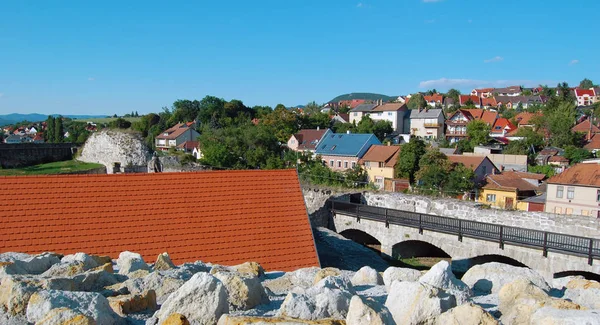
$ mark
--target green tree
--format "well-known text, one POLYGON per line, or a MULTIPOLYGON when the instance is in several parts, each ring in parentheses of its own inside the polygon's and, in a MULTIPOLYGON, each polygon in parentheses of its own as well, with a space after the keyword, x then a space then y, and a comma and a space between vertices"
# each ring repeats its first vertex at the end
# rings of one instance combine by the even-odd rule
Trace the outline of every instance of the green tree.
POLYGON ((345 133, 348 131, 353 132, 351 133, 356 133, 356 126, 352 123, 335 123, 333 126, 333 131, 336 133, 345 133))
POLYGON ((425 108, 427 107, 427 103, 422 94, 418 93, 416 93, 410 97, 410 99, 408 103, 408 108, 411 109, 416 109, 425 108))
POLYGON ((536 165, 528 165, 528 172, 533 173, 544 174, 549 178, 555 175, 556 172, 553 166, 549 165, 538 166, 536 165))
POLYGON ((468 108, 475 108, 475 104, 471 98, 468 98, 466 102, 465 100, 464 106, 468 108))
POLYGON ((589 89, 594 87, 594 86, 593 82, 589 79, 586 78, 582 80, 579 85, 579 88, 585 89, 589 89))
POLYGON ((270 128, 273 133, 281 143, 286 143, 292 134, 296 133, 299 129, 301 123, 298 112, 291 110, 289 110, 280 104, 276 108, 273 112, 265 116, 260 120, 260 124, 270 127, 270 128))
POLYGON ((121 118, 117 118, 109 123, 109 126, 110 128, 127 129, 131 127, 131 122, 128 121, 128 120, 121 118))
POLYGON ((442 193, 444 186, 446 185, 451 165, 446 156, 437 149, 433 149, 427 151, 422 157, 419 162, 419 169, 415 176, 417 181, 418 186, 424 193, 429 194, 442 193))
POLYGON ((361 119, 357 125, 356 130, 357 133, 365 134, 372 133, 374 128, 375 123, 374 122, 370 117, 365 115, 361 119))
POLYGON ((373 126, 372 134, 373 133, 380 141, 383 141, 387 135, 390 135, 393 131, 392 122, 383 120, 378 120, 373 126))
POLYGON ((475 174, 472 169, 467 167, 461 163, 453 165, 451 170, 448 175, 447 183, 443 191, 449 195, 454 196, 460 195, 464 193, 472 191, 475 187, 474 178, 475 180, 475 174))
POLYGON ((587 150, 583 148, 578 148, 574 146, 570 145, 570 146, 565 147, 564 157, 570 160, 570 164, 574 164, 579 163, 586 159, 592 158, 592 153, 587 150))
POLYGON ((304 112, 309 115, 319 113, 320 111, 320 106, 314 101, 307 103, 304 109, 304 112))
POLYGON ((253 106, 252 109, 254 116, 260 119, 269 114, 274 110, 269 106, 253 106))
POLYGON ((44 133, 45 142, 48 143, 54 143, 55 141, 55 130, 54 132, 55 126, 55 118, 52 116, 48 116, 47 120, 46 121, 46 129, 44 133))
POLYGON ((484 145, 489 142, 489 136, 491 128, 488 124, 480 120, 475 120, 468 123, 466 132, 470 142, 472 146, 484 145))
POLYGON ((55 120, 54 131, 54 143, 63 143, 64 141, 64 134, 65 134, 63 125, 63 121, 62 116, 58 116, 55 120))
POLYGON ((530 96, 534 94, 533 93, 531 89, 523 89, 522 94, 522 95, 526 96, 530 96))
POLYGON ((322 129, 330 128, 331 120, 328 114, 319 112, 308 115, 303 115, 301 119, 302 128, 307 129, 313 129, 319 127, 322 129))
POLYGON ((410 142, 401 146, 401 151, 399 160, 395 167, 395 177, 400 178, 408 178, 411 184, 413 184, 415 180, 415 175, 419 168, 419 161, 426 152, 426 143, 422 139, 415 137, 411 137, 410 142))
POLYGON ((446 97, 451 98, 453 99, 455 103, 458 103, 459 101, 460 91, 456 89, 451 89, 446 93, 446 97))

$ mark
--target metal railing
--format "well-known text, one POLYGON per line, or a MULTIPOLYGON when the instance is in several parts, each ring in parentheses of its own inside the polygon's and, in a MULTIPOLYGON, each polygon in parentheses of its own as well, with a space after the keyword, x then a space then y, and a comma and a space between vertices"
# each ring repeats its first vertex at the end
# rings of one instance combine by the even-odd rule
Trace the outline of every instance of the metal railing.
POLYGON ((329 200, 331 204, 331 209, 334 215, 338 213, 354 217, 359 221, 363 219, 384 223, 386 228, 391 224, 419 229, 420 235, 425 230, 448 234, 457 235, 459 241, 466 237, 489 241, 498 243, 500 248, 504 249, 505 244, 541 249, 545 258, 549 251, 559 253, 587 257, 589 266, 593 264, 593 259, 600 259, 600 240, 596 239, 536 230, 453 218, 378 207, 334 200, 329 200))

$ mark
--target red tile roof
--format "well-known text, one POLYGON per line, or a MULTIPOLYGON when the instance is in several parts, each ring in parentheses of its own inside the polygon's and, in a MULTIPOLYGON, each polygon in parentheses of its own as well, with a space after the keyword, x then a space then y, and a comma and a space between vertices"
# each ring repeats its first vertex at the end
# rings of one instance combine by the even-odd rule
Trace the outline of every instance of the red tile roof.
POLYGON ((440 105, 443 101, 443 96, 440 94, 432 94, 434 95, 427 96, 423 96, 426 101, 429 102, 434 102, 438 103, 439 101, 440 105))
POLYGON ((182 134, 191 128, 186 124, 190 124, 188 123, 178 123, 178 124, 160 133, 156 138, 157 139, 172 139, 170 140, 176 139, 182 134))
POLYGON ((585 120, 570 129, 574 132, 587 133, 591 130, 592 134, 599 133, 600 133, 600 128, 599 128, 595 125, 591 124, 589 120, 585 120))
POLYGON ((595 93, 594 89, 581 89, 577 88, 576 90, 575 88, 575 95, 578 97, 584 96, 586 95, 591 97, 592 96, 596 96, 595 93))
POLYGON ((531 125, 531 121, 530 120, 537 115, 539 115, 540 114, 525 112, 521 112, 515 116, 515 120, 519 126, 524 125, 531 125))
POLYGON ((288 271, 304 267, 320 266, 303 197, 295 170, 254 170, 250 171, 219 171, 188 173, 170 173, 98 175, 22 176, 0 177, 0 188, 3 192, 12 191, 10 200, 2 200, 0 204, 0 252, 18 251, 32 254, 47 251, 69 254, 81 251, 92 254, 108 255, 116 259, 119 253, 126 250, 140 252, 146 261, 155 261, 157 254, 167 251, 176 264, 198 260, 232 266, 246 261, 258 261, 265 269, 288 271), (13 192, 13 188, 27 188, 27 191, 13 192))
POLYGON ((394 111, 405 110, 407 109, 406 104, 402 103, 385 103, 382 105, 376 106, 373 110, 374 112, 381 111, 394 111))
POLYGON ((199 142, 197 141, 187 141, 177 146, 177 148, 188 150, 192 150, 199 147, 199 142))
POLYGON ((482 98, 481 101, 483 106, 491 106, 496 107, 498 104, 495 98, 493 97, 484 97, 486 98, 482 98))
POLYGON ((511 131, 516 129, 516 128, 508 119, 504 118, 498 118, 493 125, 491 131, 491 133, 503 133, 504 129, 507 133, 511 131))
POLYGON ((589 186, 596 187, 600 187, 600 164, 594 163, 585 164, 581 163, 571 167, 567 169, 561 173, 552 177, 548 181, 548 183, 556 184, 589 186))
POLYGON ((488 175, 486 178, 486 185, 482 188, 487 189, 508 190, 515 191, 513 190, 526 191, 534 191, 539 189, 539 187, 525 180, 524 178, 529 178, 516 172, 512 172, 508 171, 501 174, 493 175, 488 175))
POLYGON ((466 167, 471 169, 474 171, 482 164, 485 159, 489 159, 485 156, 474 156, 454 155, 447 155, 449 161, 456 164, 461 163, 466 167))
POLYGON ((376 145, 372 145, 360 161, 362 164, 366 161, 375 162, 384 162, 386 167, 394 167, 399 157, 400 147, 398 146, 376 145))
POLYGON ((325 133, 326 133, 328 129, 321 130, 313 129, 304 129, 293 135, 298 141, 299 144, 298 149, 303 150, 315 150, 318 143, 322 138, 325 133))
POLYGON ((600 135, 598 134, 594 134, 591 139, 590 142, 585 145, 584 148, 589 150, 600 149, 600 135))
POLYGON ((475 106, 479 106, 480 104, 480 97, 476 96, 468 95, 460 95, 459 98, 460 106, 465 105, 466 102, 470 99, 472 100, 475 106))

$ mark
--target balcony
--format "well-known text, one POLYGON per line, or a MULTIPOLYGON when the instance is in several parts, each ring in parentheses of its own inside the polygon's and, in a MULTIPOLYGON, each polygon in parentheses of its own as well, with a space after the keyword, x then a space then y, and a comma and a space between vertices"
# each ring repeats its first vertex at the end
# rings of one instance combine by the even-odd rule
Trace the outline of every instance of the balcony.
POLYGON ((429 128, 438 128, 442 126, 440 123, 424 123, 424 127, 429 128))
POLYGON ((446 136, 467 136, 466 132, 460 131, 447 131, 446 134, 446 136))

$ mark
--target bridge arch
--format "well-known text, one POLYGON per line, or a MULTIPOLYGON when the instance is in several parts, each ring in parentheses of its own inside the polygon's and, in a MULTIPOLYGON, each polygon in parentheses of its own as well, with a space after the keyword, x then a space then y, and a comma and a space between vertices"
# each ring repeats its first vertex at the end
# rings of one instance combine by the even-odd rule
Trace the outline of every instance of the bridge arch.
POLYGON ((554 274, 554 278, 560 278, 570 276, 582 276, 586 279, 588 280, 592 280, 600 282, 600 274, 584 271, 566 271, 564 272, 559 272, 554 274))
POLYGON ((428 242, 419 240, 407 240, 398 243, 392 246, 392 257, 395 259, 401 258, 424 257, 451 258, 451 256, 441 248, 434 245, 428 242))
POLYGON ((379 253, 381 252, 381 243, 378 239, 364 231, 355 229, 347 229, 339 233, 344 237, 362 245, 379 253))

